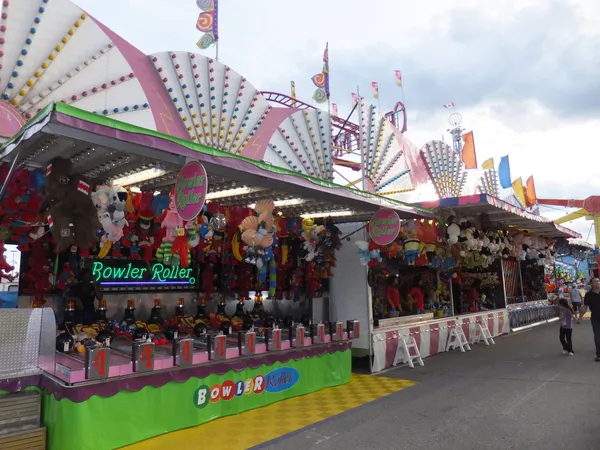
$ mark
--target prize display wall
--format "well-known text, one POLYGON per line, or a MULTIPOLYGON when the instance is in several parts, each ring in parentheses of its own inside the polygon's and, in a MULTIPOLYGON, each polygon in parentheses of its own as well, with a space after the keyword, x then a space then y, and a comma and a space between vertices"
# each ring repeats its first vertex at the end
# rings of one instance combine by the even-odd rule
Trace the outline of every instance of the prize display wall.
MULTIPOLYGON (((326 314, 316 321, 313 303, 328 299, 331 280, 337 276, 337 253, 343 244, 335 213, 344 207, 345 196, 335 205, 254 186, 237 186, 235 182, 208 173, 195 159, 181 165, 140 167, 148 178, 132 181, 133 173, 114 167, 112 176, 81 167, 77 145, 70 150, 76 156, 44 156, 42 169, 6 164, 1 167, 11 181, 7 188, 14 196, 4 197, 2 223, 5 242, 17 244, 23 255, 19 281, 19 320, 1 311, 10 352, 3 358, 1 392, 9 393, 35 389, 43 396, 42 420, 50 449, 110 449, 285 399, 350 381, 352 341, 360 338, 360 321, 340 317, 331 322, 326 314), (120 426, 132 420, 127 405, 142 404, 166 414, 140 417, 130 428, 120 426), (23 353, 32 355, 27 371, 12 364, 23 353), (52 325, 43 329, 32 318, 41 313, 52 325), (100 423, 104 433, 90 441, 100 423)), ((380 203, 359 197, 351 203, 359 220, 380 209, 380 203)), ((88 143, 86 164, 99 164, 88 143)), ((57 137, 49 154, 61 153, 57 137)), ((16 140, 29 151, 37 145, 16 140)), ((113 155, 106 147, 94 149, 113 155)))

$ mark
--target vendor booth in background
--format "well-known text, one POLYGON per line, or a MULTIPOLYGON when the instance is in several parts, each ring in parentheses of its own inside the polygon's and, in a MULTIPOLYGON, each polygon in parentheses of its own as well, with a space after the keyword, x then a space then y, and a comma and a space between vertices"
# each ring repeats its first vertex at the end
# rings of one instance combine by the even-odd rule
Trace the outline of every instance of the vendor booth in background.
MULTIPOLYGON (((498 198, 497 175, 493 169, 485 170, 478 185, 476 195, 463 195, 466 173, 459 153, 441 141, 430 141, 420 151, 439 200, 416 205, 433 211, 435 217, 430 220, 413 220, 402 223, 394 242, 380 247, 371 231, 357 224, 351 229, 343 229, 343 234, 360 233, 358 262, 344 269, 356 280, 362 277, 368 279, 368 289, 350 294, 351 287, 340 285, 333 279, 332 292, 342 290, 347 297, 356 296, 355 303, 365 305, 362 317, 372 318, 371 340, 354 345, 354 351, 372 356, 372 370, 376 372, 403 362, 409 362, 417 350, 424 357, 448 350, 458 340, 466 344, 481 341, 487 335, 493 337, 524 325, 520 311, 527 311, 527 324, 544 322, 555 314, 546 297, 544 266, 554 262, 554 249, 571 237, 580 237, 577 233, 498 198), (395 286, 400 293, 400 309, 396 310, 385 294, 386 290, 395 295, 395 286), (422 292, 424 310, 401 309, 403 305, 412 307, 421 303, 422 292), (414 287, 417 300, 409 294, 414 287)), ((351 254, 345 253, 339 259, 346 262, 351 254)))
POLYGON ((32 376, 12 378, 21 372, 5 353, 0 359, 7 381, 0 382, 0 390, 11 392, 29 387, 40 388, 44 397, 43 422, 48 430, 48 448, 116 448, 161 434, 349 381, 351 370, 350 341, 361 338, 360 324, 346 308, 332 313, 332 304, 342 305, 345 300, 330 289, 334 279, 351 279, 339 262, 339 252, 348 245, 343 239, 342 222, 365 221, 383 208, 404 219, 430 217, 427 211, 363 192, 342 188, 329 181, 326 169, 318 179, 111 120, 64 105, 51 105, 39 114, 0 152, 6 177, 2 189, 19 199, 1 222, 7 242, 18 244, 22 254, 20 307, 12 315, 0 313, 0 328, 9 332, 10 352, 32 352, 29 366, 32 376), (164 412, 123 428, 132 404, 145 404, 164 412), (83 445, 91 435, 97 436, 92 445, 83 445), (100 437, 94 432, 100 425, 105 430, 100 437))

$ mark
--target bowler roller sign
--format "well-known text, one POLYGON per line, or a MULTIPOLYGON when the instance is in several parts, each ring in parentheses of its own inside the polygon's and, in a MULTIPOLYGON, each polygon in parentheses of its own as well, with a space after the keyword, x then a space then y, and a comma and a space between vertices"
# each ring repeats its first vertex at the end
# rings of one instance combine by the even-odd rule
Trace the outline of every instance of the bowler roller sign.
POLYGON ((184 165, 179 174, 174 189, 176 209, 180 217, 185 221, 190 221, 196 218, 201 212, 205 202, 208 189, 207 174, 204 167, 197 161, 190 161, 184 165))
POLYGON ((391 244, 399 234, 401 226, 399 215, 394 210, 386 209, 382 209, 374 214, 369 222, 369 233, 371 238, 376 244, 385 246, 391 244))
POLYGON ((300 380, 300 374, 296 369, 289 367, 283 367, 274 370, 264 375, 259 374, 252 378, 236 380, 226 380, 222 383, 217 384, 210 386, 205 385, 198 388, 194 394, 194 402, 197 408, 204 408, 210 403, 217 403, 221 401, 228 401, 251 395, 263 395, 266 393, 279 393, 291 388, 300 380))

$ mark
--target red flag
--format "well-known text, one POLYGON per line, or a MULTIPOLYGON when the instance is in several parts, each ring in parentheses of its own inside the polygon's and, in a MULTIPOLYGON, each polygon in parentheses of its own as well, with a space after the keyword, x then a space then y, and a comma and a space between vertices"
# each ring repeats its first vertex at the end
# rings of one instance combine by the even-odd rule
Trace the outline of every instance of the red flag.
POLYGON ((446 104, 445 104, 442 106, 446 109, 454 108, 455 107, 454 102, 446 104))

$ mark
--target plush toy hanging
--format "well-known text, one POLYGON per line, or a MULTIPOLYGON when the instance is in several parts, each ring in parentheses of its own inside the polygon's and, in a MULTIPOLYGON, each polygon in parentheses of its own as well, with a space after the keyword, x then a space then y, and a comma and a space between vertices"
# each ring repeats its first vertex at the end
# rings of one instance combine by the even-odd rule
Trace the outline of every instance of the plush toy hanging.
POLYGON ((104 258, 108 253, 114 244, 118 243, 123 238, 124 232, 123 230, 127 223, 125 215, 125 211, 128 194, 123 188, 115 188, 103 185, 96 188, 92 195, 92 201, 96 209, 98 219, 102 228, 101 241, 101 247, 97 257, 104 258))
POLYGON ((419 255, 420 249, 420 242, 418 238, 418 231, 416 222, 412 220, 408 221, 404 228, 404 233, 405 237, 403 245, 404 245, 404 255, 408 264, 411 265, 415 265, 417 256, 419 255))
POLYGON ((260 269, 273 258, 272 247, 274 240, 273 236, 276 231, 274 227, 274 219, 272 214, 274 207, 274 202, 271 200, 263 200, 256 203, 254 210, 258 215, 245 218, 239 226, 241 233, 241 240, 247 245, 245 262, 255 265, 260 269))
POLYGON ((183 220, 176 210, 175 197, 174 191, 170 192, 170 201, 168 209, 164 211, 161 223, 161 228, 165 230, 165 234, 159 247, 157 253, 157 259, 165 265, 174 265, 178 266, 182 261, 186 262, 188 257, 187 238, 183 220))
POLYGON ((143 259, 146 261, 152 260, 153 254, 153 249, 155 245, 155 228, 154 224, 156 217, 153 207, 153 202, 154 196, 152 192, 143 192, 140 197, 140 202, 139 211, 137 219, 137 229, 138 245, 143 259))
POLYGON ((58 157, 52 160, 46 171, 46 192, 40 207, 40 212, 47 213, 50 230, 56 241, 56 247, 58 252, 64 251, 74 245, 82 249, 89 249, 97 240, 96 231, 100 226, 93 201, 90 196, 90 183, 84 178, 77 175, 71 175, 72 166, 70 160, 58 157))
POLYGON ((29 262, 29 269, 22 274, 22 278, 25 282, 23 289, 24 294, 34 295, 34 299, 37 304, 43 304, 44 298, 44 294, 50 293, 51 287, 50 278, 51 274, 50 270, 51 262, 48 256, 48 250, 42 239, 37 239, 32 245, 32 253, 29 262))
POLYGON ((4 255, 5 251, 5 246, 3 241, 0 241, 0 280, 5 279, 11 282, 16 278, 10 274, 15 268, 9 264, 6 260, 4 255))
POLYGON ((354 244, 359 250, 361 265, 366 266, 372 267, 383 261, 380 254, 380 249, 370 250, 368 242, 364 241, 356 241, 354 244))

